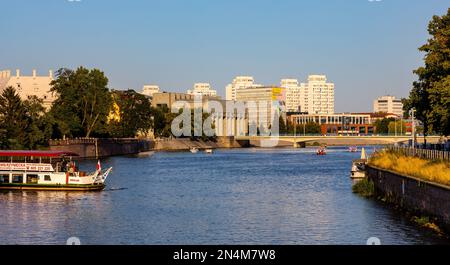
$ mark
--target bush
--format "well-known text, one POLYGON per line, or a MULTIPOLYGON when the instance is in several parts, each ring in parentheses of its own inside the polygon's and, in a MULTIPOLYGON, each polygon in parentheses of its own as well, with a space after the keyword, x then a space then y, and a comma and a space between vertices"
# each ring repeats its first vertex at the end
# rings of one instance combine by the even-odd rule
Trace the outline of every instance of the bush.
POLYGON ((354 184, 352 188, 353 192, 360 195, 364 197, 370 197, 374 196, 374 190, 375 192, 374 184, 373 182, 366 178, 365 178, 354 184))

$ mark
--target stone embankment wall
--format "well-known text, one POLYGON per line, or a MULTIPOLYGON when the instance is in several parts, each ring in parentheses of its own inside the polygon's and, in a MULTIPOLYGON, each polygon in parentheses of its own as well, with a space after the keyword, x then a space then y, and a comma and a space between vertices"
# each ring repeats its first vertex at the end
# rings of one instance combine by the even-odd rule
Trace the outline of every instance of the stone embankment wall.
POLYGON ((143 139, 116 139, 108 138, 104 139, 90 138, 84 138, 83 139, 49 140, 50 150, 59 151, 67 151, 74 152, 80 155, 81 158, 98 158, 111 156, 135 154, 152 150, 154 146, 154 141, 143 139))
POLYGON ((410 212, 427 216, 436 219, 439 226, 450 235, 450 187, 425 181, 415 178, 401 175, 394 172, 384 170, 369 166, 367 172, 369 180, 374 181, 375 191, 375 196, 384 198, 389 202, 397 205, 410 212))
POLYGON ((240 143, 235 141, 233 137, 217 137, 216 141, 203 141, 199 140, 195 141, 188 139, 190 138, 168 139, 156 139, 155 144, 154 151, 185 151, 195 147, 201 150, 202 149, 230 148, 238 148, 245 147, 245 143, 240 143))

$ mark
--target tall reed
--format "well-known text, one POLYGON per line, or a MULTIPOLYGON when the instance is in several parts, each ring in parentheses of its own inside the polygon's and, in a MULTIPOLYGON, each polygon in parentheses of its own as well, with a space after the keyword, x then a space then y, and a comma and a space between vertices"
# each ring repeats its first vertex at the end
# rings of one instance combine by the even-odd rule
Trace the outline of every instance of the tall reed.
POLYGON ((427 160, 415 157, 410 157, 391 151, 382 150, 376 153, 369 159, 369 164, 380 168, 398 172, 398 173, 414 177, 433 182, 450 186, 450 164, 442 161, 435 161, 427 160))

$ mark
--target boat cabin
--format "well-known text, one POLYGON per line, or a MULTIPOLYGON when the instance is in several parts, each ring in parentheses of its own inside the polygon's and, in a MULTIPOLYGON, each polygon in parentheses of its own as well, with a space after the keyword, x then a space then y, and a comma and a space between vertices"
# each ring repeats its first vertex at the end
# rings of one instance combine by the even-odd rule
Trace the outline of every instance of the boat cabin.
POLYGON ((70 152, 52 151, 0 151, 0 184, 8 183, 19 184, 38 184, 38 182, 52 182, 52 175, 55 173, 64 173, 68 172, 70 176, 76 174, 78 170, 73 160, 74 157, 78 157, 78 154, 70 152))

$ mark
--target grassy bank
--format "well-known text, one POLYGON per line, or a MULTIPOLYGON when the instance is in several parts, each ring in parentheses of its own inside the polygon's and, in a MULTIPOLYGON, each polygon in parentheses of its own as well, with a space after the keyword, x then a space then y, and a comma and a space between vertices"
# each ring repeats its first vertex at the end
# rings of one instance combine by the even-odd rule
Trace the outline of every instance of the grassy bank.
POLYGON ((432 161, 414 157, 409 157, 390 151, 381 151, 373 155, 370 159, 369 164, 379 168, 385 169, 397 172, 401 174, 414 177, 428 181, 450 186, 450 164, 440 161, 432 161))
POLYGON ((352 191, 355 193, 360 195, 364 197, 372 197, 374 194, 374 183, 366 178, 365 178, 361 180, 354 185, 353 184, 352 191))

